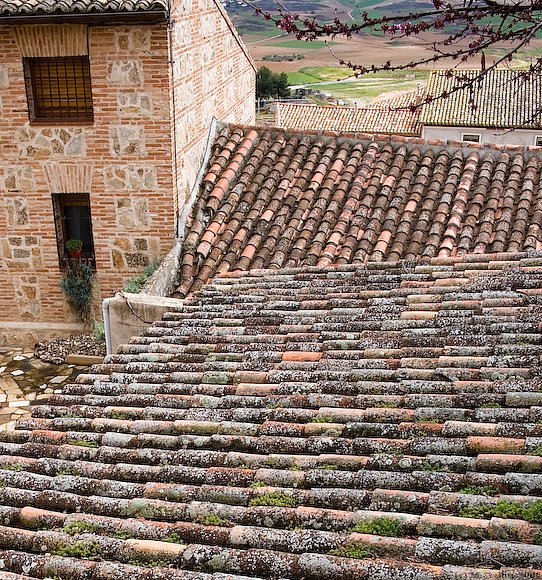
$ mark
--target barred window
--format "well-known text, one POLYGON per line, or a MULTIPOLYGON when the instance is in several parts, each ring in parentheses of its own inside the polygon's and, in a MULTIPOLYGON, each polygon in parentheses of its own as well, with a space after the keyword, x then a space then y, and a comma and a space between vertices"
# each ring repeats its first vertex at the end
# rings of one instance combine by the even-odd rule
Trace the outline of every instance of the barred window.
POLYGON ((88 121, 93 119, 92 95, 91 91, 90 66, 88 56, 74 56, 72 57, 54 57, 24 58, 25 79, 30 119, 34 120, 73 121, 88 121))

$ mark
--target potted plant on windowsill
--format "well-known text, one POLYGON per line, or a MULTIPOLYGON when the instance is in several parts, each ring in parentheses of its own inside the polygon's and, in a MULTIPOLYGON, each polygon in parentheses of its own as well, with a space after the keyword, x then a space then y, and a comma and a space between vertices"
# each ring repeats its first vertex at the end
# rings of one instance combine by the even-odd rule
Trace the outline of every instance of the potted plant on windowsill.
POLYGON ((82 240, 76 239, 70 239, 64 244, 70 258, 81 258, 82 247, 83 243, 82 240))

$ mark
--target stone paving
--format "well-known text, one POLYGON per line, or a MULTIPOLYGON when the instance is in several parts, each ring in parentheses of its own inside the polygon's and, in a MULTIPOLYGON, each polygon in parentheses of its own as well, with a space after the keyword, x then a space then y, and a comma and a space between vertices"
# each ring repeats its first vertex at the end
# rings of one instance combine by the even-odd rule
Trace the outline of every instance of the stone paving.
POLYGON ((0 349, 0 430, 12 428, 15 421, 30 414, 32 405, 41 403, 53 393, 61 393, 63 385, 73 381, 77 375, 89 368, 85 365, 67 364, 58 365, 46 362, 34 356, 32 348, 4 347, 0 349))

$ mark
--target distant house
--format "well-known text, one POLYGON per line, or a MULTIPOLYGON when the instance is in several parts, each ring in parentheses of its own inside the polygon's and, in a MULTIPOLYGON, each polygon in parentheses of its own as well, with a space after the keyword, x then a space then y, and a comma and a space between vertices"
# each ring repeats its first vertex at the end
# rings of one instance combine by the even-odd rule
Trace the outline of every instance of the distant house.
POLYGON ((174 242, 178 218, 200 167, 212 118, 244 123, 254 121, 255 66, 218 0, 187 2, 179 0, 80 0, 76 2, 7 0, 0 3, 0 295, 3 308, 0 317, 0 342, 30 341, 77 327, 58 284, 66 264, 65 242, 72 237, 84 241, 82 259, 95 270, 98 289, 97 299, 123 287, 124 281, 151 261, 166 254, 174 242))
POLYGON ((480 70, 459 70, 451 74, 444 71, 435 71, 431 73, 425 95, 437 96, 447 93, 447 97, 436 100, 424 106, 421 115, 421 122, 423 126, 422 138, 502 144, 516 144, 524 146, 542 146, 542 120, 539 114, 542 98, 542 80, 538 77, 525 79, 515 71, 505 69, 489 70, 479 81, 474 79, 480 74, 480 70), (468 87, 456 90, 466 82, 468 87))
POLYGON ((421 136, 420 110, 409 107, 416 99, 415 93, 411 92, 394 98, 373 103, 364 107, 347 107, 328 105, 322 106, 318 105, 278 102, 275 123, 277 127, 298 131, 303 130, 332 131, 354 133, 370 133, 393 134, 412 136, 421 136))

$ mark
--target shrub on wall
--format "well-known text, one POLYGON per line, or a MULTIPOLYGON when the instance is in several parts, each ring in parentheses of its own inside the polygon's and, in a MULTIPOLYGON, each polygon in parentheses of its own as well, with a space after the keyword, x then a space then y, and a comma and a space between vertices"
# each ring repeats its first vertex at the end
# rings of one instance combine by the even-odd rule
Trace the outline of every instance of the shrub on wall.
POLYGON ((93 291, 94 273, 91 267, 78 261, 73 261, 66 266, 61 283, 61 287, 65 294, 68 302, 75 312, 82 323, 89 324, 92 319, 92 303, 93 291))

